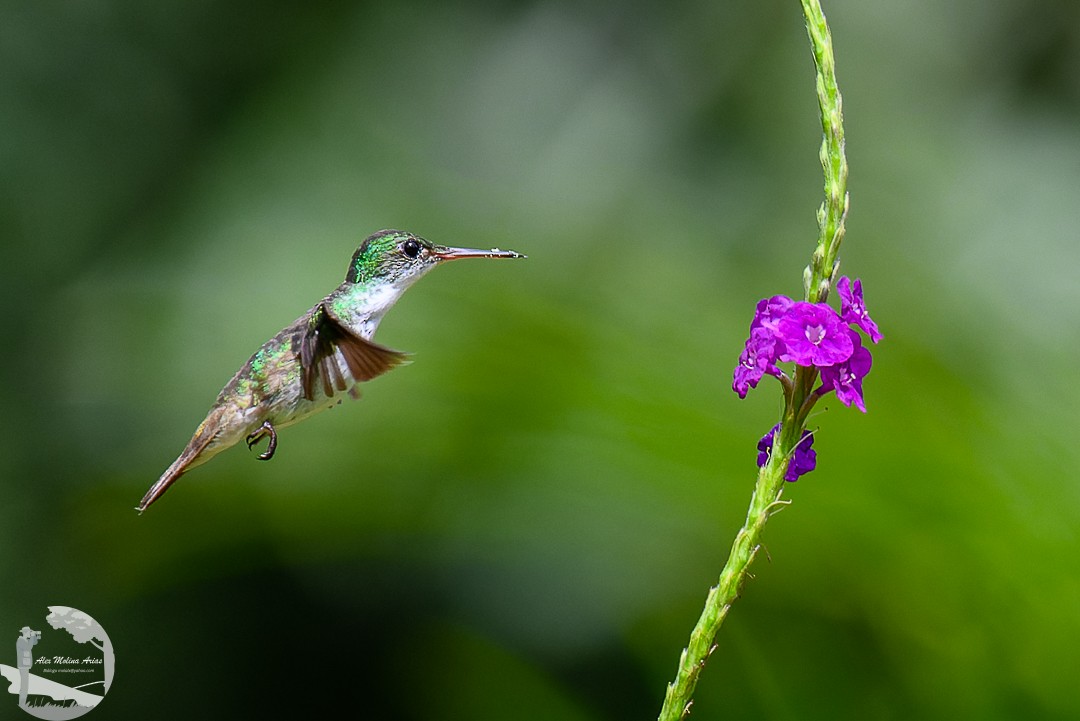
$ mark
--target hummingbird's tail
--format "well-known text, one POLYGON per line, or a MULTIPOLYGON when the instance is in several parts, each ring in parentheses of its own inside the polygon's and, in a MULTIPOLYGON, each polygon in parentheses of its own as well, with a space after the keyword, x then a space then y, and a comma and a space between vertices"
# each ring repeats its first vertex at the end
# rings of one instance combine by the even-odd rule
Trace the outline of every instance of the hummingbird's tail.
POLYGON ((180 456, 174 461, 150 488, 135 509, 141 514, 164 493, 177 480, 189 469, 206 461, 210 457, 202 455, 211 443, 220 436, 223 426, 224 408, 218 407, 213 409, 207 417, 200 425, 180 456))

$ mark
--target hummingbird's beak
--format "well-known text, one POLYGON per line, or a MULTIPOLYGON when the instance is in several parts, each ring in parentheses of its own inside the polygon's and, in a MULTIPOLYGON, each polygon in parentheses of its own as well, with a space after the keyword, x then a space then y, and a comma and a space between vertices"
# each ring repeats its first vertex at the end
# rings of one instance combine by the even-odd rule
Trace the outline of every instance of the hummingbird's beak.
POLYGON ((501 250, 497 248, 488 250, 449 247, 443 246, 434 246, 431 255, 439 260, 453 260, 465 258, 525 258, 525 255, 509 250, 501 250))

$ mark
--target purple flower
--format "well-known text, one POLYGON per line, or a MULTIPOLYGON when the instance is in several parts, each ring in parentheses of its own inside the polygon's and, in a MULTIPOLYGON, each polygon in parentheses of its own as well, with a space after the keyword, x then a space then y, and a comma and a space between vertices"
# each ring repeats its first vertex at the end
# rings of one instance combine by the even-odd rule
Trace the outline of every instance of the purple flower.
POLYGON ((775 365, 777 354, 777 340, 771 331, 763 327, 757 327, 752 329, 751 333, 739 358, 739 363, 735 369, 732 388, 741 398, 745 398, 750 388, 755 388, 765 373, 777 375, 781 372, 775 365))
MULTIPOLYGON (((815 469, 816 465, 816 452, 812 449, 813 439, 813 434, 804 430, 801 439, 796 446, 794 453, 784 477, 786 481, 792 482, 797 481, 798 477, 815 469)), ((757 459, 757 466, 762 467, 766 464, 771 453, 775 433, 780 429, 780 424, 776 424, 758 443, 757 447, 759 452, 757 459)))
POLYGON ((801 301, 793 304, 777 323, 777 336, 784 346, 779 355, 780 360, 786 362, 791 361, 799 365, 825 367, 845 361, 852 355, 853 347, 849 330, 836 311, 826 304, 801 301))
POLYGON ((788 296, 778 295, 758 302, 750 328, 751 332, 760 327, 775 333, 779 319, 796 303, 788 296))
POLYGON ((843 275, 837 283, 837 289, 841 299, 841 318, 846 322, 855 324, 865 332, 875 344, 883 338, 876 324, 870 317, 864 303, 860 278, 853 281, 848 277, 843 275))
POLYGON ((820 395, 832 390, 836 391, 837 397, 844 405, 851 407, 853 403, 860 410, 865 413, 866 409, 862 393, 862 378, 868 374, 872 364, 872 357, 870 351, 862 346, 858 333, 849 329, 854 348, 850 358, 838 364, 821 368, 821 376, 822 384, 816 392, 820 395))

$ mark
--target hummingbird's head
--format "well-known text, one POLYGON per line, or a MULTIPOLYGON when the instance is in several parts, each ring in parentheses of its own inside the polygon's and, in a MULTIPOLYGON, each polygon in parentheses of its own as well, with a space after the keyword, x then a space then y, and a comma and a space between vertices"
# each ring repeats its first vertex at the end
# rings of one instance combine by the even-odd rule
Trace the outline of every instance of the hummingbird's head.
POLYGON ((494 258, 511 258, 526 257, 515 252, 496 249, 486 250, 447 247, 434 244, 412 233, 398 230, 381 230, 366 238, 353 256, 346 277, 346 282, 357 283, 383 282, 406 287, 441 262, 454 259, 483 257, 494 258))

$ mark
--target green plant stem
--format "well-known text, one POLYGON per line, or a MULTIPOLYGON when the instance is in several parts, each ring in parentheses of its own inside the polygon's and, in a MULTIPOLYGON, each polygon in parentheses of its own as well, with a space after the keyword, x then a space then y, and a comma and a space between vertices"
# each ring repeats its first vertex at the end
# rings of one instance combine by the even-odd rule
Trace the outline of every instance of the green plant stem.
POLYGON ((675 721, 686 717, 689 713, 696 684, 707 659, 715 647, 714 642, 717 633, 733 603, 738 597, 749 567, 761 547, 760 537, 768 518, 787 503, 780 499, 788 460, 774 455, 766 465, 760 469, 744 525, 737 534, 717 585, 710 589, 703 611, 691 634, 688 645, 681 654, 676 679, 668 685, 659 719, 663 721, 675 721))
POLYGON ((823 134, 820 158, 823 167, 825 199, 818 212, 819 237, 806 280, 806 299, 811 302, 825 302, 838 266, 837 256, 845 233, 845 224, 849 203, 847 188, 848 168, 846 158, 841 95, 837 84, 831 34, 818 0, 801 0, 816 67, 816 84, 823 134))
MULTIPOLYGON (((714 649, 716 636, 732 605, 739 596, 750 566, 761 547, 761 536, 768 518, 789 503, 781 499, 786 471, 796 445, 801 439, 808 414, 813 405, 812 389, 818 374, 815 368, 798 367, 792 383, 785 385, 785 409, 769 460, 759 471, 744 524, 737 533, 718 582, 708 593, 703 611, 680 658, 675 679, 667 687, 659 721, 676 721, 689 715, 696 685, 707 659, 714 649)), ((836 81, 831 35, 818 0, 801 0, 817 72, 817 90, 824 136, 820 153, 825 179, 825 199, 818 212, 819 236, 810 264, 804 273, 806 299, 811 302, 825 302, 838 269, 838 252, 844 236, 848 205, 846 160, 841 97, 836 81)))

